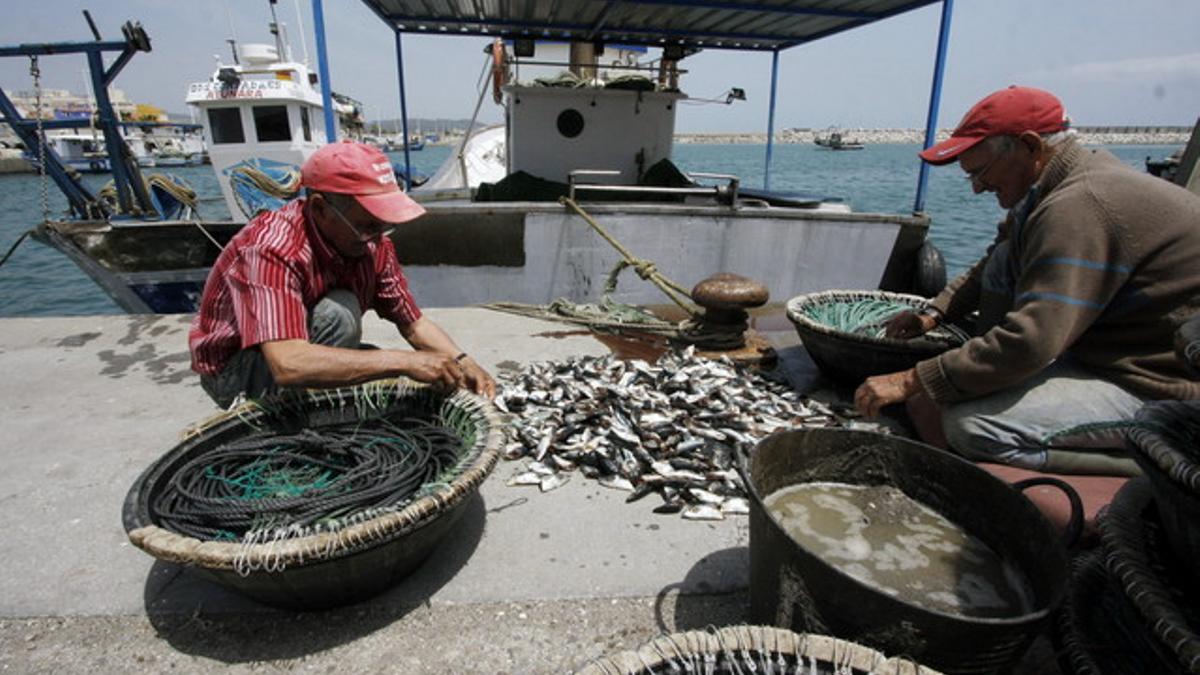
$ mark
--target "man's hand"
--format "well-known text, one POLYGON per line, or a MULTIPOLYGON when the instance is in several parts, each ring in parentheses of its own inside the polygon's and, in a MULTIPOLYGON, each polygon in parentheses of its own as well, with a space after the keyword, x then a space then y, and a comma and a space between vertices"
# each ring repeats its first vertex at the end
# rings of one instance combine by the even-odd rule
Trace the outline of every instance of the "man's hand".
POLYGON ((429 384, 439 391, 450 392, 459 387, 466 386, 467 379, 461 364, 452 357, 442 353, 426 351, 416 351, 405 354, 406 360, 405 374, 415 380, 429 384))
POLYGON ((491 399, 495 398, 496 384, 492 377, 468 355, 458 361, 462 368, 468 387, 478 395, 491 399))
POLYGON ((937 323, 936 319, 931 315, 918 313, 911 310, 904 310, 893 316, 885 323, 885 335, 890 338, 909 339, 917 337, 926 333, 936 327, 937 323))
POLYGON ((854 401, 856 409, 866 417, 870 418, 877 417, 884 406, 904 401, 923 390, 915 369, 911 369, 904 371, 870 377, 855 391, 854 401))

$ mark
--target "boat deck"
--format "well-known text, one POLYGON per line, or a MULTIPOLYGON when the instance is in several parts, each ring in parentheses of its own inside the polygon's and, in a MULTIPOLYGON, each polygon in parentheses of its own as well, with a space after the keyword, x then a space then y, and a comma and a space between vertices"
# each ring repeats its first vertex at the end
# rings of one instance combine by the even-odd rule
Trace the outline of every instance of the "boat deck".
MULTIPOLYGON (((154 560, 128 543, 119 517, 126 492, 141 470, 176 443, 186 427, 216 412, 189 368, 186 339, 190 315, 0 319, 0 362, 10 382, 0 393, 5 430, 0 495, 7 516, 1 530, 0 669, 22 672, 55 671, 131 672, 257 670, 264 668, 406 672, 562 672, 639 644, 661 633, 746 622, 748 576, 748 520, 744 517, 703 523, 652 513, 647 503, 624 504, 626 493, 603 488, 579 476, 550 494, 503 484, 521 464, 502 461, 470 504, 455 533, 416 573, 376 599, 329 612, 287 613, 263 607, 192 575, 181 567, 154 560)), ((472 308, 427 311, 466 350, 495 373, 534 361, 609 352, 603 343, 573 327, 472 308)), ((817 374, 790 330, 767 331, 794 386, 810 388, 817 374)), ((369 316, 363 338, 382 347, 403 344, 393 327, 369 316)), ((1020 672, 1057 673, 1042 640, 1020 672)))

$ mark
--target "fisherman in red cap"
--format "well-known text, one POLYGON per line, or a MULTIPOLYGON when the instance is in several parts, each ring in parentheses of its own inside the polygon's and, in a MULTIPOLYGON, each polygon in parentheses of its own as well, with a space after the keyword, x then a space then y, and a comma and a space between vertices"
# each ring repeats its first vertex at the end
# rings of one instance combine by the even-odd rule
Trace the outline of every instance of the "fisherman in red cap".
POLYGON ((415 305, 389 235, 396 226, 421 216, 426 210, 399 190, 390 160, 375 147, 343 141, 322 147, 302 166, 302 183, 308 193, 277 210, 256 215, 225 247, 208 276, 199 311, 188 334, 193 369, 200 374, 202 388, 223 408, 243 397, 255 398, 284 387, 331 387, 402 375, 449 390, 460 386, 493 398, 496 386, 491 376, 415 305), (413 350, 361 349, 362 314, 369 309, 395 324, 413 350))
POLYGON ((1175 328, 1200 309, 1200 198, 1168 182, 1130 168, 1104 150, 1085 148, 1075 139, 1060 101, 1050 92, 1016 85, 987 96, 969 111, 949 138, 919 153, 922 159, 936 166, 957 161, 975 193, 991 192, 1008 213, 986 255, 967 272, 952 282, 921 313, 903 312, 888 322, 888 335, 905 339, 925 333, 943 321, 959 321, 978 310, 973 337, 963 345, 905 371, 868 378, 854 394, 858 410, 875 417, 883 406, 904 401, 922 439, 976 459, 1059 473, 1136 474, 1135 462, 1123 454, 1122 428, 1148 399, 1200 399, 1200 383, 1191 379, 1172 351, 1175 328))

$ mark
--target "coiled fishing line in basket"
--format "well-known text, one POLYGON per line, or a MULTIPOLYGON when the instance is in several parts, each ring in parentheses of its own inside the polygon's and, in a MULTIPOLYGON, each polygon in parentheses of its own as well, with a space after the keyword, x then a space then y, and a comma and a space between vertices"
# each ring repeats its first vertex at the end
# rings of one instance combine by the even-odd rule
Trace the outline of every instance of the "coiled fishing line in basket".
POLYGON ((306 429, 287 435, 259 432, 215 448, 179 467, 166 487, 151 503, 152 517, 162 528, 203 540, 233 541, 257 532, 294 532, 296 537, 320 529, 331 530, 378 510, 400 507, 446 481, 465 451, 465 440, 451 428, 412 418, 396 421, 377 419, 306 429))

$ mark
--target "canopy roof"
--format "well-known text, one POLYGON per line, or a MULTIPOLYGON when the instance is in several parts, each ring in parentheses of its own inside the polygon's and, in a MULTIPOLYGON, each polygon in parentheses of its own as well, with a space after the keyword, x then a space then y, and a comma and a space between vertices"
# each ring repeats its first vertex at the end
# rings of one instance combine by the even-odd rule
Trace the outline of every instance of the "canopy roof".
POLYGON ((696 48, 775 51, 799 45, 940 1, 936 0, 757 0, 748 2, 736 0, 362 0, 394 29, 407 33, 498 36, 510 39, 525 38, 588 41, 663 46, 672 44, 696 48))

